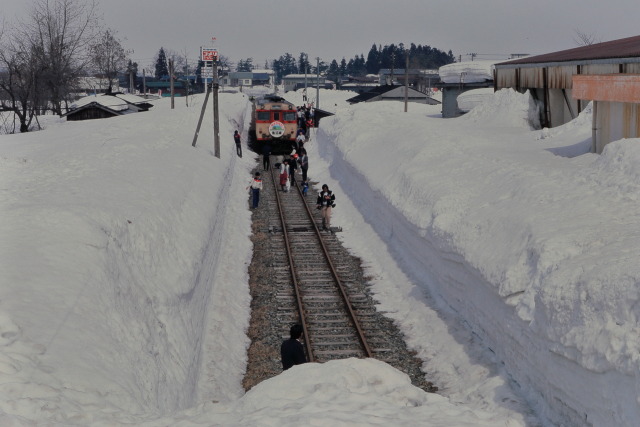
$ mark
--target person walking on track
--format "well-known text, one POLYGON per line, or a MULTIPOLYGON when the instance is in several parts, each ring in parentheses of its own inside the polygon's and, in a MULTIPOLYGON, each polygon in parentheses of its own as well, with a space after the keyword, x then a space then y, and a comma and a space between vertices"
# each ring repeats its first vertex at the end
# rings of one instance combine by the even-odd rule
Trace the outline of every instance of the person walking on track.
POLYGON ((335 205, 335 196, 329 189, 327 184, 323 184, 322 189, 318 196, 317 201, 317 207, 321 210, 322 220, 322 226, 323 230, 330 230, 330 224, 332 209, 335 205))
POLYGON ((263 187, 262 181, 261 179, 260 172, 256 172, 250 184, 247 189, 251 188, 252 196, 252 208, 255 209, 259 206, 260 191, 263 187))
POLYGON ((270 157, 272 148, 269 142, 270 141, 266 141, 263 146, 262 155, 263 153, 263 170, 266 171, 270 170, 270 157))

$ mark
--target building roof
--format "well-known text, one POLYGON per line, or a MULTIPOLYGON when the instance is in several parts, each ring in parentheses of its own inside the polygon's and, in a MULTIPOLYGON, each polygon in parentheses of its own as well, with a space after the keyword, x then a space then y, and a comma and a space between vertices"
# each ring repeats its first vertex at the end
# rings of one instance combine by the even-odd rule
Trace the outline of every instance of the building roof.
POLYGON ((602 60, 624 58, 638 58, 636 62, 640 62, 640 36, 636 36, 605 42, 545 54, 532 56, 495 64, 497 68, 501 66, 507 67, 528 64, 537 64, 546 63, 602 60))
MULTIPOLYGON (((353 104, 361 102, 365 102, 369 100, 382 95, 386 93, 400 88, 404 88, 404 85, 382 85, 373 88, 367 92, 363 93, 351 98, 345 100, 351 104, 353 104)), ((425 98, 430 98, 428 95, 412 88, 409 88, 410 93, 412 93, 409 98, 414 98, 418 97, 425 98)))
POLYGON ((118 93, 102 94, 87 96, 80 99, 71 104, 70 109, 67 113, 63 114, 62 117, 75 114, 82 110, 92 108, 97 108, 115 115, 120 115, 127 114, 132 112, 145 111, 154 106, 144 98, 135 95, 118 93))

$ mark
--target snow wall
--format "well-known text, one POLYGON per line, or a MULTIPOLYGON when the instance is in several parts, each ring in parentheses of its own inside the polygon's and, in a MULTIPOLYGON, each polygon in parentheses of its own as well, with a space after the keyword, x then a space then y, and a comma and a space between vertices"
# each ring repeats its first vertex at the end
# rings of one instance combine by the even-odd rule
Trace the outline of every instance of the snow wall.
MULTIPOLYGON (((592 190, 579 186, 593 178, 590 169, 603 171, 606 163, 626 163, 612 150, 610 159, 590 157, 570 161, 542 153, 540 165, 523 165, 509 158, 509 150, 520 150, 515 134, 506 131, 504 152, 474 152, 485 137, 476 130, 484 124, 534 130, 535 104, 529 95, 512 92, 499 94, 487 108, 449 121, 453 137, 428 125, 402 134, 402 138, 424 138, 423 152, 406 152, 398 142, 397 128, 412 129, 424 116, 404 115, 390 102, 386 111, 375 112, 365 105, 339 111, 335 117, 323 120, 318 137, 322 156, 331 161, 331 175, 340 181, 341 187, 388 246, 403 270, 446 309, 456 311, 502 362, 512 381, 544 420, 553 425, 632 426, 640 417, 637 345, 637 328, 633 326, 638 272, 629 259, 600 274, 590 272, 607 263, 606 258, 595 261, 601 253, 591 247, 625 240, 620 246, 633 245, 633 236, 625 238, 623 228, 611 227, 611 239, 574 229, 596 230, 600 213, 593 212, 592 198, 579 196, 592 190), (533 198, 575 199, 575 211, 564 215, 578 217, 577 224, 555 218, 566 205, 528 217, 533 198), (556 185, 564 178, 547 177, 546 163, 559 170, 566 166, 565 184, 574 179, 577 187, 556 185), (434 168, 440 174, 447 168, 437 164, 451 164, 448 177, 420 172, 434 168), (397 161, 386 162, 390 152, 407 160, 397 169, 397 161), (627 301, 624 290, 609 286, 618 279, 631 293, 627 301), (619 316, 620 333, 611 330, 612 317, 619 316), (545 223, 550 223, 550 236, 538 234, 545 223), (467 205, 474 197, 474 188, 481 193, 475 206, 467 205), (501 238, 508 243, 502 248, 490 246, 501 238), (467 128, 469 137, 461 138, 460 129, 467 128), (581 176, 570 178, 576 166, 581 176), (366 126, 359 123, 360 116, 366 119, 366 126)), ((500 138, 495 126, 486 138, 500 138)), ((531 135, 531 151, 548 151, 537 148, 531 135)), ((590 124, 590 116, 578 118, 583 123, 590 124)), ((639 154, 627 153, 631 160, 639 154)))

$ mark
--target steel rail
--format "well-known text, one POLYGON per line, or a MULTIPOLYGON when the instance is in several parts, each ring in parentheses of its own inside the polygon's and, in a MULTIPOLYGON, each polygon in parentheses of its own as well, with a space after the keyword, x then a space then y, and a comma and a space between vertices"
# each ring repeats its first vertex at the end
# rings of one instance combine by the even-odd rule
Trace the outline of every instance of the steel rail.
POLYGON ((299 195, 302 199, 303 204, 312 224, 323 251, 326 260, 330 268, 332 275, 343 300, 345 306, 351 320, 357 332, 360 343, 365 352, 366 356, 370 358, 374 356, 368 344, 366 338, 347 295, 346 291, 331 260, 330 256, 319 229, 307 204, 301 190, 296 180, 296 186, 299 195))
POLYGON ((280 199, 279 190, 274 175, 274 167, 270 165, 272 181, 274 188, 279 215, 283 232, 285 246, 289 263, 289 268, 292 280, 301 326, 302 324, 303 330, 304 340, 309 362, 314 362, 315 360, 311 348, 311 344, 306 321, 305 314, 304 304, 301 297, 292 255, 292 251, 289 242, 289 238, 286 226, 286 222, 284 216, 282 204, 280 199))

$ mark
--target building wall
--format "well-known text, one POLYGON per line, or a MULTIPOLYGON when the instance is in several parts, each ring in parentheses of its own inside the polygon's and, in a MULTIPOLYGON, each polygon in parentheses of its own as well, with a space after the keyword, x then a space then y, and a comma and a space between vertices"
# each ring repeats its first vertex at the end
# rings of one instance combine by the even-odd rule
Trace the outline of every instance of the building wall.
POLYGON ((617 102, 597 101, 597 115, 596 126, 597 130, 596 147, 595 146, 596 153, 601 153, 606 145, 611 142, 624 138, 636 138, 640 137, 640 104, 636 103, 625 103, 617 102))

